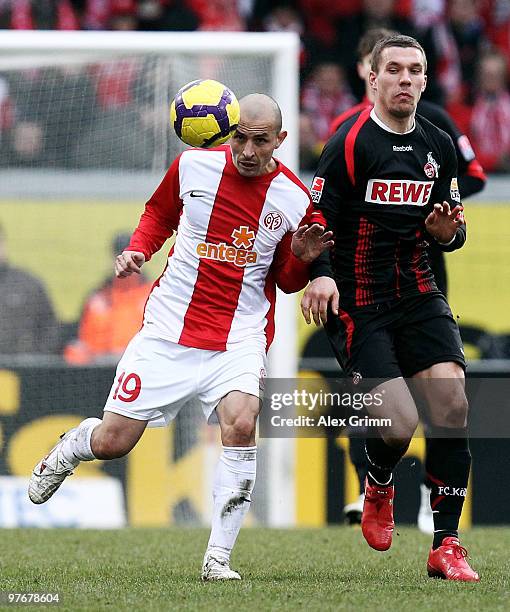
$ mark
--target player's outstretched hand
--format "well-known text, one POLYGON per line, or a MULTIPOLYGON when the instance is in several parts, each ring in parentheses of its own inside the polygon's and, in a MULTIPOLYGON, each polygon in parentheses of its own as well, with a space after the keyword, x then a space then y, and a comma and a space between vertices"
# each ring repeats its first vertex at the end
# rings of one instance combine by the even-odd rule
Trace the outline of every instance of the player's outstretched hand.
POLYGON ((331 304, 332 312, 338 316, 339 300, 339 294, 335 280, 329 277, 323 276, 315 279, 309 284, 304 293, 301 302, 301 310, 304 318, 308 325, 311 323, 310 311, 316 326, 320 326, 321 322, 326 325, 328 304, 331 304))
POLYGON ((457 228, 463 224, 464 220, 462 213, 463 209, 462 205, 457 205, 451 210, 448 202, 444 201, 442 204, 436 203, 432 212, 427 217, 425 221, 425 226, 429 234, 435 238, 439 243, 446 244, 450 242, 455 236, 457 228))
POLYGON ((145 262, 145 257, 143 253, 134 251, 125 251, 115 258, 115 273, 117 278, 123 278, 129 276, 134 272, 140 275, 141 271, 141 267, 145 262))
POLYGON ((326 231, 322 225, 315 223, 310 226, 306 225, 301 226, 293 235, 291 245, 291 249, 294 255, 305 263, 309 263, 318 257, 324 250, 332 247, 334 243, 331 239, 334 234, 330 231, 326 231))

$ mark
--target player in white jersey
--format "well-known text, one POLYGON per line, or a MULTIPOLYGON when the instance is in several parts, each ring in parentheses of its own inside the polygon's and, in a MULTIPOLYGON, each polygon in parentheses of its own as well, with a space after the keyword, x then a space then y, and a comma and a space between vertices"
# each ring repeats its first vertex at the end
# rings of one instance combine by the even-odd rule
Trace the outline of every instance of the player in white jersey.
POLYGON ((266 353, 273 336, 273 316, 276 286, 288 293, 302 289, 308 281, 308 263, 331 245, 331 233, 323 230, 321 213, 312 212, 308 191, 294 174, 272 156, 285 138, 279 107, 273 99, 261 94, 252 94, 242 99, 240 123, 229 144, 212 150, 191 149, 184 152, 174 161, 154 195, 150 198, 127 250, 117 257, 115 267, 118 278, 137 272, 176 230, 178 234, 165 270, 154 286, 145 308, 143 328, 131 341, 119 363, 102 420, 90 417, 68 433, 35 467, 29 485, 29 498, 37 504, 47 501, 81 461, 112 459, 124 456, 136 445, 147 425, 164 425, 173 419, 184 405, 198 401, 208 421, 219 420, 223 449, 213 483, 214 504, 211 534, 202 569, 203 580, 240 579, 239 574, 230 569, 230 555, 244 516, 249 507, 256 474, 255 426, 259 410, 259 379, 264 370, 266 353))

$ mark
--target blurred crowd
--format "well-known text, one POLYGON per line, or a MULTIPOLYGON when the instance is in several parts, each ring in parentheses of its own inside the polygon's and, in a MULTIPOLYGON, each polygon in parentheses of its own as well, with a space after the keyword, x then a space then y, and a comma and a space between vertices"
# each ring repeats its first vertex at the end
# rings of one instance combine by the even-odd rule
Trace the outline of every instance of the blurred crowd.
MULTIPOLYGON (((480 162, 488 172, 508 172, 510 168, 510 96, 508 82, 510 39, 510 0, 278 0, 0 0, 0 28, 19 29, 185 31, 294 31, 301 37, 301 169, 312 171, 329 132, 331 120, 363 97, 363 85, 356 73, 356 48, 360 37, 370 28, 383 27, 416 36, 426 49, 429 66, 429 82, 425 97, 444 106, 473 144, 480 162)), ((151 107, 151 100, 141 99, 139 92, 149 89, 137 87, 139 77, 147 67, 133 60, 126 59, 85 67, 75 66, 29 70, 0 72, 0 165, 17 166, 103 167, 106 161, 113 167, 142 168, 149 166, 158 124, 151 107), (133 128, 133 146, 116 147, 115 134, 119 133, 120 109, 133 128), (80 142, 70 142, 69 128, 80 124, 80 142), (109 135, 113 138, 110 148, 103 146, 109 135)))

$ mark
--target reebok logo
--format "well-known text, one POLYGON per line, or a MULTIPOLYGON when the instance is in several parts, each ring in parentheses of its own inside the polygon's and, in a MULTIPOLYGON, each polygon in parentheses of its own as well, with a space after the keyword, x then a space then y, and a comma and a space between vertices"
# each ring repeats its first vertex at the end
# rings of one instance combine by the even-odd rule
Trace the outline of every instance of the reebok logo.
POLYGON ((415 205, 422 206, 426 205, 429 201, 434 181, 392 180, 383 180, 371 179, 367 184, 365 201, 369 203, 400 205, 415 205))
POLYGON ((412 145, 407 145, 399 146, 393 145, 393 151, 396 152, 402 152, 413 151, 413 149, 412 145))

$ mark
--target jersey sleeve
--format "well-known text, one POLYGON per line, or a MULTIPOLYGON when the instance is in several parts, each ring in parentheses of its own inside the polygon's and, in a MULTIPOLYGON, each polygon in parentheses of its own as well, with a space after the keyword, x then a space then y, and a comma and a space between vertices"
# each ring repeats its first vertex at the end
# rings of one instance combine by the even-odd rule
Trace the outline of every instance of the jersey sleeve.
MULTIPOLYGON (((293 293, 299 291, 305 287, 308 282, 310 273, 310 264, 304 263, 292 253, 291 245, 293 232, 288 231, 278 245, 275 252, 272 267, 273 276, 278 287, 285 293, 293 293)), ((326 225, 321 212, 314 209, 311 202, 304 216, 300 222, 299 227, 316 223, 326 225)))
MULTIPOLYGON (((342 186, 348 184, 348 178, 344 154, 343 156, 345 139, 338 131, 327 143, 320 158, 317 170, 312 182, 311 193, 313 203, 316 211, 320 211, 327 231, 335 231, 340 213, 340 205, 343 199, 342 186)), ((330 259, 331 255, 331 249, 325 251, 310 264, 310 280, 323 276, 334 277, 330 259)))
POLYGON ((159 186, 146 204, 138 225, 133 234, 129 245, 126 250, 138 251, 143 253, 147 262, 161 247, 164 243, 177 229, 181 212, 182 212, 183 202, 180 196, 179 168, 181 156, 178 156, 171 165, 159 186))
POLYGON ((459 190, 463 199, 481 191, 485 186, 487 181, 487 177, 480 163, 476 158, 474 151, 467 135, 461 134, 458 130, 459 134, 454 141, 458 162, 458 172, 459 190))
POLYGON ((434 185, 431 196, 432 203, 447 201, 452 207, 461 203, 460 193, 458 188, 457 169, 457 159, 454 147, 451 138, 443 133, 440 142, 440 157, 441 162, 438 168, 437 175, 438 177, 434 185))
POLYGON ((438 108, 437 112, 441 120, 436 124, 442 129, 451 137, 454 145, 457 159, 458 169, 458 181, 460 194, 465 198, 477 193, 483 189, 486 183, 487 179, 482 167, 478 161, 467 135, 463 134, 448 113, 444 109, 438 108))
POLYGON ((304 263, 293 254, 291 248, 291 244, 293 232, 287 232, 276 248, 272 266, 272 270, 276 284, 284 293, 294 293, 304 288, 308 282, 309 276, 309 264, 304 263))
MULTIPOLYGON (((461 203, 457 174, 457 156, 452 142, 450 136, 442 145, 443 156, 442 157, 442 167, 439 168, 440 177, 435 186, 432 196, 432 203, 441 203, 446 200, 452 209, 461 203)), ((459 249, 464 245, 467 235, 465 222, 462 210, 460 213, 463 221, 462 225, 458 228, 452 241, 446 244, 436 243, 441 251, 450 252, 459 249)))
POLYGON ((477 159, 474 151, 467 135, 463 134, 451 116, 443 108, 438 105, 425 102, 420 111, 424 117, 447 133, 452 139, 456 152, 458 167, 458 181, 460 193, 463 199, 481 191, 487 182, 487 178, 482 167, 477 159))

